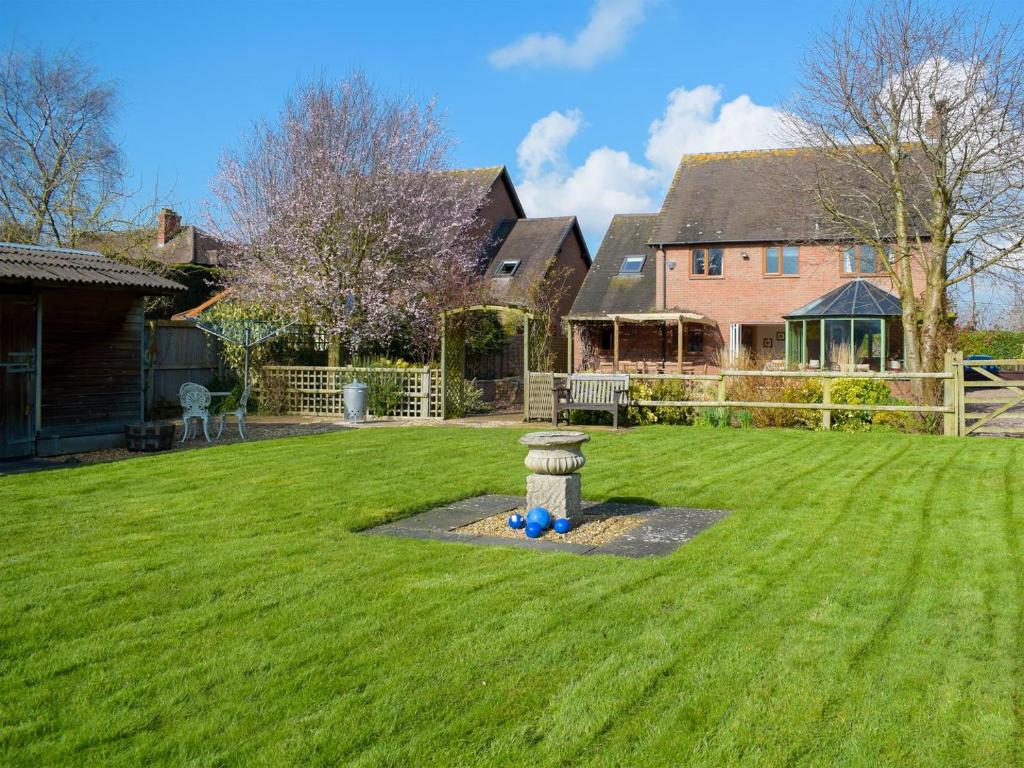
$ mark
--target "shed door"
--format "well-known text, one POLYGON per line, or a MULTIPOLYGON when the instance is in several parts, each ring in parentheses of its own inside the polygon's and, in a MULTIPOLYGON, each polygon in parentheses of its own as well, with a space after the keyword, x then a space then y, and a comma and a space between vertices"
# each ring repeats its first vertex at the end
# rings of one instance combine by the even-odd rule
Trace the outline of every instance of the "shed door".
POLYGON ((35 419, 36 299, 32 297, 0 295, 0 458, 29 456, 34 454, 35 419))

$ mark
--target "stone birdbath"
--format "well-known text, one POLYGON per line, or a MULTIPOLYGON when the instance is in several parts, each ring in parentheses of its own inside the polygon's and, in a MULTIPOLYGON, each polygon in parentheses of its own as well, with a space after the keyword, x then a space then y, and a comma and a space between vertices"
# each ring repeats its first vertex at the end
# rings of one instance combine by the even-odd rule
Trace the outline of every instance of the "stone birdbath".
POLYGON ((544 507, 549 511, 554 519, 565 517, 575 525, 581 519, 581 479, 578 470, 584 466, 586 460, 580 447, 591 438, 583 432, 555 430, 529 433, 520 438, 520 442, 530 448, 523 463, 533 472, 527 477, 527 508, 544 507))

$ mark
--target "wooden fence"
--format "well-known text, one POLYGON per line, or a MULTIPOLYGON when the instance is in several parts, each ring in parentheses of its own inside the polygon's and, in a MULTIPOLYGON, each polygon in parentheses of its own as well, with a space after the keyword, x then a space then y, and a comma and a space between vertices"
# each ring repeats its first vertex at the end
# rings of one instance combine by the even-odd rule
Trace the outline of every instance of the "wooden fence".
POLYGON ((267 366, 262 369, 259 387, 262 396, 282 396, 288 413, 307 415, 344 415, 343 386, 355 380, 397 389, 393 407, 387 408, 383 413, 374 411, 374 397, 370 399, 370 415, 420 419, 442 417, 441 370, 427 367, 384 368, 303 366, 267 366))
POLYGON ((219 342, 187 321, 156 320, 146 322, 145 384, 146 408, 148 413, 158 404, 178 403, 178 391, 183 383, 193 382, 207 386, 216 378, 223 378, 226 368, 220 353, 219 342))
MULTIPOLYGON (((831 428, 833 411, 927 413, 941 414, 943 418, 943 433, 949 435, 964 434, 957 429, 958 402, 962 399, 962 387, 957 393, 954 357, 950 352, 946 359, 946 370, 936 373, 836 371, 771 371, 723 370, 716 373, 696 374, 629 374, 630 381, 672 381, 693 383, 701 398, 681 400, 656 400, 630 397, 630 406, 763 409, 790 409, 821 412, 821 427, 826 430, 831 428), (838 379, 878 380, 888 382, 932 379, 943 381, 943 405, 908 404, 888 405, 833 403, 831 397, 832 383, 838 379), (822 402, 786 402, 728 399, 728 379, 745 378, 769 379, 817 379, 822 387, 822 402)), ((557 379, 565 379, 566 373, 530 373, 530 419, 552 419, 552 384, 557 379)))

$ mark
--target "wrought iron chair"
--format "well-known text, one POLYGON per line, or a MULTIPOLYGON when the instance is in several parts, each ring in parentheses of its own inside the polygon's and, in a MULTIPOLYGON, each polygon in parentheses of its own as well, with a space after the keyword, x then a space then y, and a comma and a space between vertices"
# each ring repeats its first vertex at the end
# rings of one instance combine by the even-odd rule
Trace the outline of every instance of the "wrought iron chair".
MULTIPOLYGON (((204 435, 208 443, 212 441, 208 433, 209 409, 211 401, 211 394, 207 388, 199 384, 188 382, 179 388, 179 396, 180 404, 183 410, 183 436, 180 442, 184 443, 189 436, 190 424, 193 419, 198 419, 202 421, 204 435)), ((193 432, 197 434, 193 426, 193 432)))
POLYGON ((225 421, 228 416, 233 416, 236 418, 240 436, 243 440, 247 439, 244 432, 248 398, 251 392, 252 384, 250 383, 244 390, 238 402, 238 408, 234 410, 222 412, 219 416, 219 427, 216 439, 220 439, 224 427, 225 421))

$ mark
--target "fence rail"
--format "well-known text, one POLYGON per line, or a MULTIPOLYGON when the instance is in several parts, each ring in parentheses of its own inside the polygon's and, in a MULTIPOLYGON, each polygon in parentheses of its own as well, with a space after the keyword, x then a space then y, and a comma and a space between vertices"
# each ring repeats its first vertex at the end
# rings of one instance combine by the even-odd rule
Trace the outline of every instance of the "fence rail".
POLYGON ((388 390, 387 396, 383 392, 370 393, 370 415, 417 419, 440 418, 442 414, 440 370, 427 367, 391 368, 304 366, 266 366, 261 371, 260 392, 267 397, 282 396, 287 413, 306 415, 344 415, 343 386, 358 379, 367 382, 370 386, 388 390))
MULTIPOLYGON (((955 358, 951 353, 946 359, 946 370, 939 372, 804 371, 762 371, 726 369, 716 373, 694 374, 629 374, 630 381, 672 381, 695 384, 709 395, 706 399, 662 400, 631 397, 628 405, 646 407, 714 408, 769 409, 821 411, 821 429, 831 429, 833 411, 943 414, 944 434, 957 434, 957 422, 960 409, 954 383, 958 380, 953 363, 955 358), (933 380, 943 382, 943 405, 907 404, 852 404, 831 402, 831 384, 838 379, 897 381, 933 380), (818 379, 822 386, 822 402, 790 402, 728 399, 727 380, 738 378, 775 379, 818 379)), ((552 419, 553 403, 552 387, 555 381, 567 377, 565 373, 530 373, 531 406, 529 418, 552 419)))

